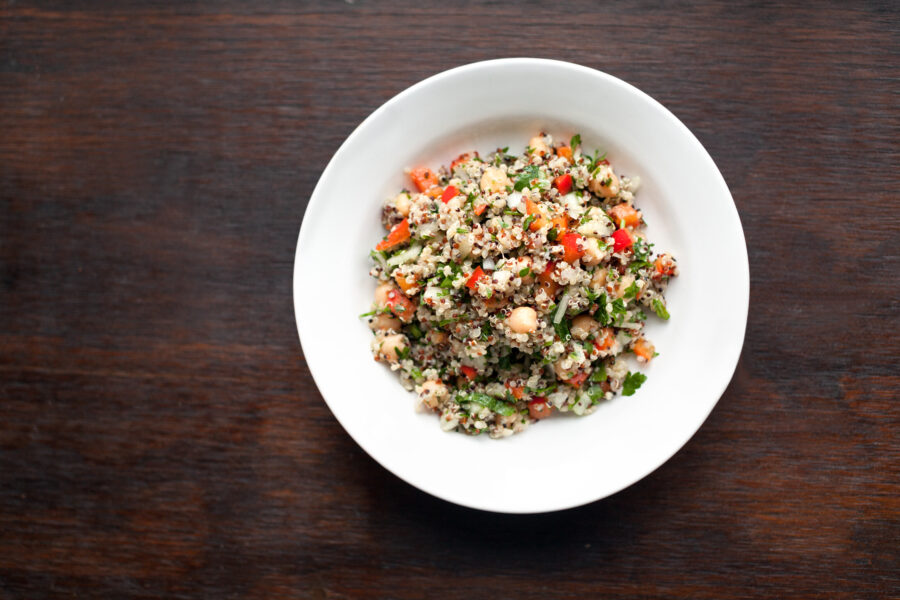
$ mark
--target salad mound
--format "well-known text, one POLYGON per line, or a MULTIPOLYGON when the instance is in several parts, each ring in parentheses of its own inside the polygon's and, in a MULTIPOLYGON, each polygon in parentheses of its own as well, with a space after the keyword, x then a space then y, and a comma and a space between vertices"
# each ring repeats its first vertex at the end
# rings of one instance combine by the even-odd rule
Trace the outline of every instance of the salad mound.
POLYGON ((501 438, 522 431, 533 423, 557 413, 587 414, 617 393, 630 397, 647 377, 629 369, 626 355, 646 364, 658 354, 642 332, 649 314, 669 319, 664 293, 669 280, 679 272, 671 254, 656 254, 646 237, 644 217, 634 202, 640 178, 617 175, 605 155, 584 153, 579 134, 562 144, 543 133, 532 138, 523 154, 510 154, 505 147, 483 158, 476 152, 464 153, 437 171, 424 166, 408 170, 412 187, 383 202, 381 218, 387 233, 370 254, 374 262, 369 274, 378 280, 372 312, 365 313, 374 336, 371 346, 375 359, 389 365, 406 388, 417 392, 419 406, 439 414, 442 429, 501 438))

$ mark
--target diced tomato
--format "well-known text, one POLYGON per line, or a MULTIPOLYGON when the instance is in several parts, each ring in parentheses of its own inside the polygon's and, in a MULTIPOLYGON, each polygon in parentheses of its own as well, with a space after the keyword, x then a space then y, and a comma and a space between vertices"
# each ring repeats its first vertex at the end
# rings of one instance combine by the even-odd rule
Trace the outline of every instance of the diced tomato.
POLYGON ((564 195, 569 193, 572 190, 573 184, 572 178, 570 174, 566 173, 557 177, 553 179, 553 186, 558 190, 560 195, 564 195))
POLYGON ((658 279, 671 276, 675 273, 675 263, 671 256, 667 254, 663 254, 658 256, 654 263, 655 271, 653 278, 658 279))
POLYGON ((506 385, 513 397, 518 400, 522 399, 524 392, 524 387, 520 386, 511 386, 508 381, 506 385))
POLYGON ((597 351, 601 352, 612 347, 615 342, 615 337, 612 328, 603 328, 598 333, 597 337, 594 339, 593 344, 597 351))
POLYGON ((568 146, 562 146, 557 149, 557 155, 566 159, 571 162, 573 158, 573 149, 568 146))
POLYGON ((459 190, 454 186, 451 185, 443 190, 441 197, 442 202, 446 203, 453 198, 459 194, 459 190))
POLYGON ((559 288, 559 284, 550 277, 555 270, 556 266, 556 262, 549 262, 543 272, 537 276, 539 282, 540 288, 544 289, 547 294, 551 299, 555 297, 555 295, 559 288))
POLYGON ((552 410, 545 397, 535 396, 528 404, 529 415, 534 419, 539 420, 550 416, 552 410))
POLYGON ((572 377, 564 381, 568 384, 573 386, 577 388, 581 386, 588 377, 588 373, 586 371, 582 371, 577 373, 572 377))
POLYGON ((415 278, 412 276, 406 277, 396 271, 394 278, 398 285, 405 294, 410 290, 416 287, 417 284, 415 278))
POLYGON ((411 236, 408 219, 403 219, 402 221, 393 227, 384 240, 383 240, 376 245, 375 249, 379 251, 389 250, 394 248, 409 240, 411 236))
POLYGON ((388 290, 385 306, 396 316, 402 321, 407 323, 412 321, 415 313, 415 306, 412 301, 408 298, 400 291, 396 289, 388 290))
POLYGON ((633 244, 633 240, 631 235, 626 229, 619 229, 614 232, 612 236, 614 239, 614 247, 613 245, 614 252, 620 252, 625 249, 630 248, 633 244))
POLYGON ((609 209, 609 216, 618 227, 624 224, 625 227, 633 228, 640 225, 642 218, 640 213, 632 206, 626 203, 622 203, 609 209))
POLYGON ((609 160, 605 159, 602 159, 597 162, 597 165, 602 165, 609 166, 610 164, 609 160))
POLYGON ((476 369, 470 366, 463 365, 460 368, 461 373, 470 381, 475 379, 477 373, 476 369))
POLYGON ((556 229, 558 238, 568 230, 569 223, 569 219, 566 214, 562 214, 554 217, 550 220, 551 227, 556 229))
POLYGON ((641 338, 633 342, 632 349, 635 354, 648 362, 653 358, 655 351, 654 346, 642 338, 641 338))
POLYGON ((432 169, 423 166, 412 170, 409 175, 419 192, 425 192, 431 188, 439 184, 439 179, 437 175, 432 169))
POLYGON ((560 241, 565 250, 563 258, 567 263, 573 263, 582 257, 585 252, 583 243, 583 239, 578 233, 572 232, 567 232, 561 236, 560 241))
POLYGON ((529 231, 536 231, 545 225, 547 222, 543 209, 533 201, 526 198, 525 201, 527 215, 533 216, 535 217, 529 227, 529 231))
POLYGON ((475 216, 479 216, 484 213, 488 205, 486 204, 480 204, 476 206, 475 206, 474 210, 475 216))
POLYGON ((481 266, 478 266, 473 272, 469 278, 466 283, 466 287, 473 291, 476 289, 478 281, 482 278, 485 274, 481 266))

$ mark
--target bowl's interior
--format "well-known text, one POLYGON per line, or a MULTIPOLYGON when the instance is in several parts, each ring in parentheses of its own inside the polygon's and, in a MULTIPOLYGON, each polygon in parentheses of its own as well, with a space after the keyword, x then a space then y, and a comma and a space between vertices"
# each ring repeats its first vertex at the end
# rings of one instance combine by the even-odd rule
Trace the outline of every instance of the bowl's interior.
POLYGON ((730 380, 742 344, 748 296, 747 257, 739 221, 725 183, 703 148, 679 121, 653 100, 615 78, 588 69, 554 61, 519 59, 474 64, 436 76, 395 97, 364 122, 339 150, 320 179, 304 219, 297 253, 294 288, 296 313, 305 356, 324 398, 342 425, 367 452, 398 476, 434 495, 468 506, 506 512, 537 512, 574 506, 611 494, 643 477, 670 457, 700 426, 730 380), (368 348, 372 335, 357 315, 370 309, 375 282, 368 275, 369 251, 384 233, 379 220, 380 202, 409 184, 403 168, 425 164, 436 167, 473 148, 484 155, 504 145, 519 153, 538 130, 564 139, 581 132, 585 148, 604 150, 618 173, 640 175, 643 184, 635 203, 644 210, 649 240, 677 257, 682 272, 667 292, 671 320, 664 323, 651 316, 646 333, 661 355, 643 369, 649 379, 634 397, 617 397, 586 418, 558 415, 504 441, 441 432, 435 414, 414 411, 414 396, 401 388, 395 375, 372 358, 368 348))

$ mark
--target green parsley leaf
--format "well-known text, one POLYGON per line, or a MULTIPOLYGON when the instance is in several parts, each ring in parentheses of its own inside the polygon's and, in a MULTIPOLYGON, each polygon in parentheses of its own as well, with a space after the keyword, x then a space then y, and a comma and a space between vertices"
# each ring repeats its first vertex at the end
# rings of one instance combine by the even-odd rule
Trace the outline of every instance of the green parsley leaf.
POLYGON ((570 146, 573 152, 574 152, 577 147, 581 145, 581 138, 580 134, 576 134, 571 138, 570 142, 570 146))
POLYGON ((633 373, 629 371, 624 379, 622 395, 625 396, 630 396, 634 394, 636 390, 640 388, 647 379, 647 376, 638 372, 633 373))
POLYGON ((567 319, 563 318, 559 323, 554 323, 553 326, 556 333, 560 340, 564 342, 568 341, 571 338, 570 327, 567 319))
POLYGON ((526 187, 530 187, 532 180, 540 178, 540 168, 536 165, 528 165, 520 174, 516 180, 514 186, 514 191, 520 191, 526 187))
POLYGON ((624 290, 624 298, 634 298, 638 291, 637 280, 636 280, 624 290))
POLYGON ((599 367, 595 368, 590 377, 590 381, 597 383, 601 383, 607 380, 606 367, 604 363, 600 363, 599 367))
POLYGON ((525 219, 523 223, 523 229, 528 229, 531 224, 535 221, 536 217, 535 215, 528 215, 525 219))
POLYGON ((596 300, 598 307, 594 315, 594 316, 604 327, 610 324, 612 320, 607 311, 607 297, 605 292, 602 292, 596 300))
POLYGON ((551 241, 556 241, 558 235, 558 231, 556 227, 553 227, 548 231, 547 236, 548 240, 551 241))
POLYGON ((407 346, 400 348, 395 347, 395 352, 397 356, 400 360, 404 360, 408 358, 411 352, 411 348, 407 346))
POLYGON ((530 267, 526 267, 521 270, 518 272, 519 277, 527 277, 531 272, 531 271, 530 267))
POLYGON ((669 320, 670 316, 664 303, 658 298, 654 298, 651 303, 652 308, 655 313, 661 318, 665 320, 669 320))
POLYGON ((407 326, 408 334, 414 339, 420 339, 424 337, 424 333, 415 322, 407 326))
POLYGON ((605 398, 605 391, 599 386, 591 386, 584 392, 590 399, 593 404, 597 404, 605 398))

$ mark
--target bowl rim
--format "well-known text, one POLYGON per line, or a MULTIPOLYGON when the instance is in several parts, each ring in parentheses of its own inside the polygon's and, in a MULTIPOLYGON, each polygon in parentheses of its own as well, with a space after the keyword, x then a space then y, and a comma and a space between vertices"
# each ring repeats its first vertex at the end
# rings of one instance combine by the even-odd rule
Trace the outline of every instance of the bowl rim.
POLYGON ((638 88, 617 77, 597 69, 566 61, 545 58, 512 57, 484 60, 465 64, 436 73, 402 90, 383 103, 363 120, 343 141, 322 172, 312 192, 302 217, 295 254, 292 284, 292 296, 299 340, 306 364, 321 396, 346 433, 376 462, 399 479, 416 488, 442 500, 473 509, 501 514, 539 514, 567 510, 595 502, 619 493, 645 478, 672 459, 697 433, 721 399, 734 377, 744 346, 749 310, 750 276, 746 239, 738 210, 724 177, 705 147, 680 119, 660 102, 638 88), (741 306, 730 306, 730 313, 741 318, 740 343, 733 345, 734 351, 729 376, 723 380, 715 400, 693 427, 685 428, 680 440, 664 458, 648 469, 637 470, 626 482, 597 497, 579 498, 556 505, 552 508, 522 509, 499 509, 482 502, 465 501, 451 497, 432 486, 412 481, 393 469, 354 434, 333 409, 317 378, 316 369, 310 364, 303 341, 305 329, 301 323, 301 309, 297 291, 302 276, 300 252, 310 228, 307 223, 315 220, 324 203, 321 191, 323 183, 342 160, 349 146, 371 123, 409 96, 440 81, 471 71, 502 68, 515 65, 529 65, 569 70, 576 76, 585 76, 604 79, 607 84, 617 86, 648 101, 666 119, 670 120, 697 151, 714 174, 720 189, 730 201, 728 209, 735 221, 739 235, 741 264, 735 267, 735 272, 739 271, 737 281, 745 293, 740 294, 741 306))

